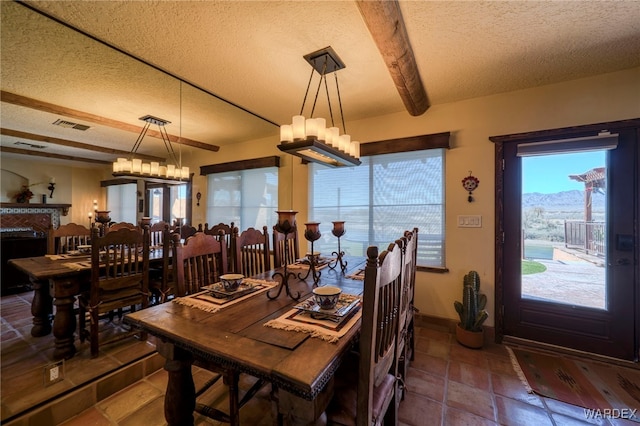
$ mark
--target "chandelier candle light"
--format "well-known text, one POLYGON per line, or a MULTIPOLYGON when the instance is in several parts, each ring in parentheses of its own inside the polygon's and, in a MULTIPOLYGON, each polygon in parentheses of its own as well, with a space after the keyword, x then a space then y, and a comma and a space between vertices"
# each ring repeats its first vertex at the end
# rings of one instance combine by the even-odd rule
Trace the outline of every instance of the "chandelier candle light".
POLYGON ((190 176, 189 167, 183 167, 177 158, 165 126, 171 122, 169 121, 149 115, 138 118, 142 121, 146 122, 132 149, 130 158, 118 158, 116 162, 113 162, 113 176, 118 177, 123 177, 142 178, 149 181, 171 183, 181 183, 188 180, 190 176), (171 162, 165 165, 158 162, 144 162, 139 158, 134 157, 151 124, 157 124, 163 141, 170 156, 171 162))
POLYGON ((289 271, 287 267, 289 255, 289 245, 287 239, 287 235, 293 232, 297 232, 296 227, 296 221, 295 217, 298 211, 287 210, 283 211, 275 211, 278 215, 278 222, 274 227, 275 231, 285 234, 284 245, 284 265, 283 272, 277 272, 272 275, 273 278, 280 276, 281 280, 277 293, 272 297, 270 289, 266 294, 269 299, 273 300, 279 297, 284 287, 287 295, 288 296, 297 301, 301 295, 299 291, 295 296, 290 292, 288 278, 295 278, 295 274, 289 271))
POLYGON ((291 124, 282 125, 280 129, 280 138, 281 142, 278 147, 281 151, 298 156, 307 161, 319 163, 334 167, 360 165, 360 143, 356 141, 351 141, 351 136, 346 131, 336 71, 345 68, 344 64, 331 47, 327 47, 304 56, 307 61, 312 67, 311 74, 301 109, 300 114, 293 116, 291 124), (326 78, 328 73, 334 73, 338 101, 344 134, 340 135, 339 128, 335 126, 332 108, 326 78), (331 122, 330 127, 326 127, 328 121, 324 118, 313 118, 314 111, 321 86, 324 82, 331 122), (320 76, 310 117, 306 119, 303 114, 306 101, 315 70, 320 76))

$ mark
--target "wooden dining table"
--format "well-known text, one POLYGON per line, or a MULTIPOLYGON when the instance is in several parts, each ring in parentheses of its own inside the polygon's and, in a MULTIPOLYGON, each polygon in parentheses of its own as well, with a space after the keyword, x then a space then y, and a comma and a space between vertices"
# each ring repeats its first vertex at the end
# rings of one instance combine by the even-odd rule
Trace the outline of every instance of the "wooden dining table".
MULTIPOLYGON (((29 278, 34 293, 31 305, 31 312, 33 317, 32 336, 37 337, 45 336, 53 332, 55 343, 53 358, 57 360, 64 359, 69 359, 75 355, 76 349, 74 341, 77 322, 74 310, 76 296, 89 287, 91 276, 91 253, 76 255, 48 255, 33 257, 11 259, 8 263, 26 274, 29 278), (55 305, 55 316, 53 309, 55 305)), ((161 262, 163 255, 162 248, 154 248, 150 253, 150 264, 161 262)))
MULTIPOLYGON (((296 301, 283 290, 276 298, 278 287, 245 299, 213 312, 188 305, 178 299, 125 315, 124 321, 157 337, 157 350, 166 359, 165 368, 169 373, 165 402, 165 418, 169 425, 193 424, 196 399, 191 368, 193 364, 213 366, 217 369, 246 373, 271 384, 276 391, 278 412, 290 424, 313 424, 322 417, 333 393, 333 376, 343 357, 355 342, 360 330, 360 316, 352 318, 351 325, 338 340, 330 341, 313 336, 309 333, 265 326, 268 321, 281 318, 294 310, 296 305, 312 296, 314 285, 312 274, 306 274, 304 270, 289 268, 288 286, 291 294, 300 298, 296 301)), ((363 289, 364 258, 349 258, 347 270, 343 273, 339 266, 334 270, 323 267, 318 285, 335 285, 342 289, 343 294, 361 296, 363 289)), ((282 267, 250 278, 260 281, 281 281, 282 267)))

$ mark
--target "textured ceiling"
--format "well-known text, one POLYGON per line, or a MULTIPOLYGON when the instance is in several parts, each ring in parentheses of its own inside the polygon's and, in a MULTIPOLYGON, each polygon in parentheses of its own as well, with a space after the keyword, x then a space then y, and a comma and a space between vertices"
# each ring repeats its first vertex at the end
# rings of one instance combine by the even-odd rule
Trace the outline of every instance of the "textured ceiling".
MULTIPOLYGON (((383 60, 353 1, 29 1, 25 3, 209 92, 202 92, 37 14, 22 5, 2 1, 2 90, 135 125, 141 115, 152 114, 172 121, 171 133, 218 146, 261 137, 272 137, 277 144, 278 124, 289 122, 291 116, 299 111, 311 70, 302 55, 331 45, 347 66, 338 73, 346 121, 404 111, 404 107, 383 60), (244 109, 216 100, 210 93, 225 99, 244 109)), ((400 6, 422 79, 432 105, 542 85, 640 66, 640 1, 507 1, 400 1, 400 6)), ((51 120, 61 117, 2 102, 2 127, 127 150, 131 148, 136 135, 95 125, 85 133, 50 126, 51 120)), ((87 157, 87 151, 51 146, 50 151, 87 157)), ((145 145, 141 150, 162 155, 162 143, 145 145)), ((2 135, 1 146, 12 146, 18 138, 2 135)), ((114 155, 98 154, 101 159, 112 160, 114 155)))

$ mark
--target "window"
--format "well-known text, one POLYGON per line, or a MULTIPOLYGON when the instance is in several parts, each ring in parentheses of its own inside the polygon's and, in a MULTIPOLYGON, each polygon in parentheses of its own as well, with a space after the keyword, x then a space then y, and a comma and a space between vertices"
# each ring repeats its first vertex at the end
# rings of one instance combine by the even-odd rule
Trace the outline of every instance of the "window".
POLYGON ((337 249, 336 239, 331 233, 332 221, 344 219, 346 232, 341 239, 341 247, 347 254, 365 256, 367 247, 375 244, 383 251, 387 245, 400 237, 404 231, 419 228, 418 265, 430 267, 444 267, 444 180, 444 149, 438 148, 361 157, 362 165, 352 167, 332 168, 314 163, 310 163, 310 216, 313 221, 320 222, 322 237, 314 243, 314 250, 329 253, 337 249))
POLYGON ((130 184, 113 185, 107 186, 107 208, 110 212, 110 217, 113 222, 122 222, 137 223, 136 214, 137 210, 136 206, 137 196, 137 183, 128 183, 130 184))
POLYGON ((208 175, 207 214, 207 222, 211 225, 234 222, 240 231, 251 227, 261 230, 263 226, 269 226, 277 222, 278 198, 278 167, 266 167, 260 168, 213 173, 208 175))
POLYGON ((188 203, 190 188, 190 183, 186 183, 177 185, 157 184, 146 184, 147 200, 147 205, 145 209, 145 215, 151 218, 152 223, 163 221, 174 224, 177 219, 182 223, 191 223, 190 203, 188 203))

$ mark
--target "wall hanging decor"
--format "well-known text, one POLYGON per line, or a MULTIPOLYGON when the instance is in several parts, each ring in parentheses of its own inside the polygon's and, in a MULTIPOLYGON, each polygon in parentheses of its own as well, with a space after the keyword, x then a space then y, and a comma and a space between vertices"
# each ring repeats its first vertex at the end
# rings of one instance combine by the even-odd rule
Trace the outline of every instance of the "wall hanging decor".
POLYGON ((473 196, 472 195, 473 191, 478 187, 479 183, 479 179, 475 178, 477 177, 472 176, 472 171, 469 171, 469 176, 465 177, 462 181, 462 184, 464 188, 468 191, 468 202, 473 202, 474 200, 473 196))

